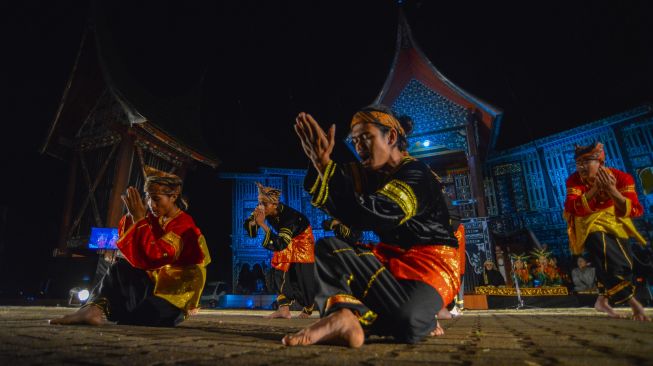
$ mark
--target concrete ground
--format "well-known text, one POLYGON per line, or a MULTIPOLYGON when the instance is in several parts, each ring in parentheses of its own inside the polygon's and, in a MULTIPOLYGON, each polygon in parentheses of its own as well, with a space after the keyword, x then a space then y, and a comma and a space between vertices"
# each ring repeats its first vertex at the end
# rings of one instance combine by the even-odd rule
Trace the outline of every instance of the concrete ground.
POLYGON ((173 329, 109 325, 99 327, 83 326, 50 326, 47 319, 70 313, 76 309, 51 307, 0 307, 0 365, 173 365, 355 365, 525 365, 529 366, 540 365, 653 365, 653 323, 608 318, 590 309, 567 309, 466 311, 459 319, 441 321, 447 335, 428 339, 416 345, 394 344, 383 338, 372 338, 360 350, 325 345, 291 348, 283 346, 280 341, 284 334, 299 330, 316 319, 269 320, 262 317, 269 312, 205 310, 173 329))

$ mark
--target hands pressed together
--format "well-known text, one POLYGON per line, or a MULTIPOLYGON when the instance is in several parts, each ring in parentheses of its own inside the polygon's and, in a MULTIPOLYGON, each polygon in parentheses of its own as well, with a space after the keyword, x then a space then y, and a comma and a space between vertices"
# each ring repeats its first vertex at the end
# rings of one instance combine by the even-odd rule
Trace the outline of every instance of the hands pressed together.
POLYGON ((613 174, 608 173, 608 168, 602 167, 599 168, 596 178, 595 184, 599 190, 604 191, 612 196, 614 192, 617 192, 616 183, 616 179, 613 174))
POLYGON ((253 213, 255 221, 258 226, 264 226, 265 224, 265 212, 263 206, 259 204, 256 208, 253 213))
POLYGON ((331 126, 326 134, 314 118, 309 114, 302 112, 297 117, 294 127, 295 131, 299 138, 305 153, 311 161, 318 172, 322 175, 331 160, 331 156, 335 143, 335 123, 331 126))
POLYGON ((129 186, 125 194, 120 197, 128 210, 128 214, 132 216, 133 221, 136 222, 144 218, 146 214, 147 209, 141 196, 136 188, 129 186))

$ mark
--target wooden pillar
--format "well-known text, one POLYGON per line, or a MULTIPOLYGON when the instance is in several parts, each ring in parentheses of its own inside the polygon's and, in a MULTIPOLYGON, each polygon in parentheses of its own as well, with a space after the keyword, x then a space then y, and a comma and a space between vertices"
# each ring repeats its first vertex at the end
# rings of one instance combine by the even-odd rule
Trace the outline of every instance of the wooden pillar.
POLYGON ((123 133, 116 159, 114 179, 110 195, 105 225, 108 227, 117 227, 122 215, 123 207, 123 203, 120 196, 125 192, 129 183, 130 174, 134 151, 134 137, 128 133, 123 133))
POLYGON ((54 256, 57 256, 64 253, 67 246, 68 236, 72 219, 72 213, 74 202, 76 187, 78 163, 78 158, 77 154, 72 154, 72 160, 69 169, 69 174, 65 200, 60 229, 60 232, 57 249, 55 249, 54 256))
POLYGON ((468 145, 467 157, 470 175, 470 185, 472 197, 476 200, 476 210, 479 217, 487 217, 487 211, 485 201, 483 178, 480 157, 478 151, 477 131, 478 117, 475 110, 468 113, 468 122, 466 128, 467 141, 468 145))

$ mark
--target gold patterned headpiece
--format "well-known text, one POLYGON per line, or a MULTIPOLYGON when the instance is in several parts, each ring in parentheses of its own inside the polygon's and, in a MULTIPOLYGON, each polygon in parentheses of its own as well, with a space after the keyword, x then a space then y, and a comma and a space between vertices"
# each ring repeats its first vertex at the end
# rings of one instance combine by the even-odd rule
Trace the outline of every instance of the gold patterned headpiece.
POLYGON ((548 258, 551 256, 551 252, 548 252, 543 249, 534 249, 531 253, 534 257, 538 258, 543 257, 548 258))
POLYGON ((145 192, 151 195, 160 194, 170 195, 175 194, 181 194, 181 191, 183 182, 179 176, 159 170, 150 166, 144 166, 145 181, 144 188, 145 192))
POLYGON ((391 115, 383 112, 377 111, 358 111, 353 117, 350 126, 351 129, 356 125, 360 123, 372 123, 385 126, 389 128, 394 128, 401 136, 406 136, 406 134, 398 119, 391 115))
POLYGON ((511 257, 513 260, 514 261, 521 261, 525 263, 527 263, 529 256, 524 254, 515 254, 511 255, 511 257))
POLYGON ((601 162, 605 162, 605 156, 604 145, 599 142, 594 142, 593 145, 585 146, 575 145, 575 154, 574 156, 576 161, 594 160, 598 160, 601 162))
POLYGON ((270 203, 274 203, 278 204, 279 202, 282 191, 279 189, 271 187, 265 187, 260 182, 256 182, 258 189, 259 196, 264 200, 270 203))

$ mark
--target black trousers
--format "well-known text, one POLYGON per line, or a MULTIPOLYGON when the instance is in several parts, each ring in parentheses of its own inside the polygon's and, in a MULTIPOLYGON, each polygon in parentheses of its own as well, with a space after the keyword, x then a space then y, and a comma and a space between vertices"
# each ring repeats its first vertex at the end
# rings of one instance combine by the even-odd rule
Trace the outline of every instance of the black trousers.
POLYGON ((184 320, 184 312, 164 299, 153 295, 154 285, 145 271, 133 267, 124 258, 118 258, 95 289, 88 303, 98 305, 104 309, 108 320, 117 322, 119 324, 149 326, 173 327, 184 320))
POLYGON ((614 235, 602 232, 594 232, 589 234, 585 242, 585 247, 591 262, 596 269, 597 280, 599 285, 600 293, 606 296, 611 304, 615 305, 623 303, 627 301, 635 295, 635 287, 632 281, 633 275, 633 258, 631 244, 626 240, 615 237, 614 235))
POLYGON ((319 290, 316 300, 323 317, 339 309, 347 308, 357 313, 366 333, 394 337, 396 341, 404 343, 417 343, 437 327, 436 314, 443 305, 442 298, 434 288, 420 281, 397 280, 390 271, 383 266, 370 250, 362 246, 349 244, 334 237, 320 239, 316 245, 316 261, 319 284, 319 290))
POLYGON ((291 306, 296 300, 303 308, 304 313, 311 314, 313 310, 315 297, 317 288, 317 282, 315 276, 315 263, 291 263, 287 272, 275 269, 273 271, 275 287, 274 291, 278 294, 277 300, 278 306, 291 306))

